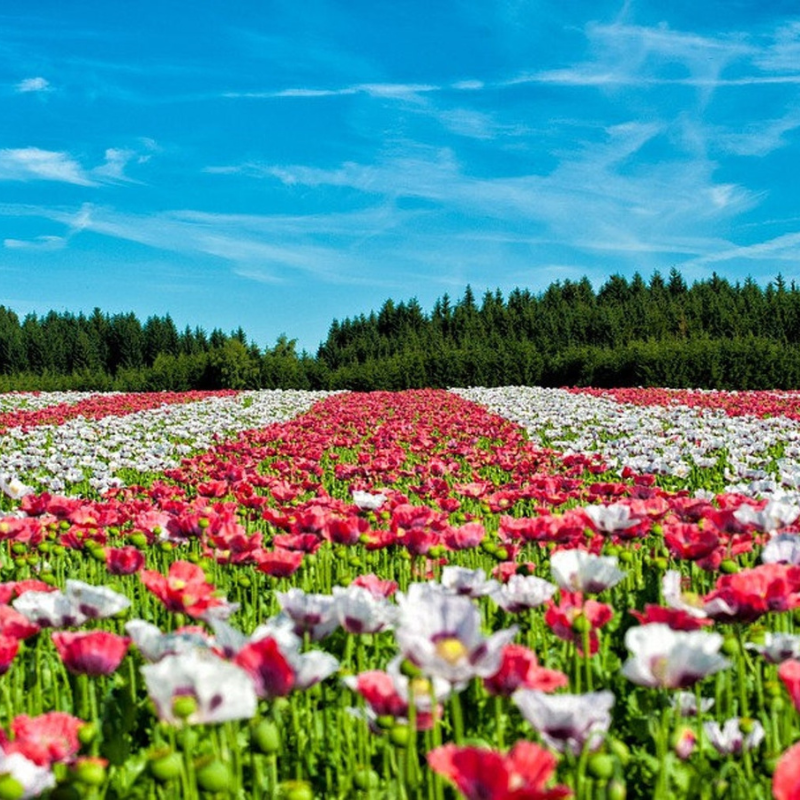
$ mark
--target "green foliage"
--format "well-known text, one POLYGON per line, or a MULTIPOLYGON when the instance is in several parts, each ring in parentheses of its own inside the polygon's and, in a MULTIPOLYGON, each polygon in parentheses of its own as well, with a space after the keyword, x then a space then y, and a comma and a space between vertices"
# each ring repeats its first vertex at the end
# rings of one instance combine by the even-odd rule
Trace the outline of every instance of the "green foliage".
POLYGON ((31 313, 23 319, 0 305, 0 390, 174 390, 229 388, 342 389, 364 390, 483 385, 592 385, 602 387, 631 385, 736 389, 797 388, 800 384, 800 289, 778 277, 763 289, 751 279, 734 284, 717 275, 689 286, 674 268, 665 280, 657 271, 647 283, 638 273, 630 279, 613 274, 596 292, 588 280, 555 282, 539 295, 517 287, 505 299, 500 291, 487 291, 479 301, 469 285, 459 301, 443 295, 426 315, 415 298, 401 303, 388 299, 378 311, 333 323, 315 356, 296 351, 296 342, 282 333, 272 348, 258 349, 240 328, 228 335, 216 327, 209 335, 199 326, 179 333, 170 317, 149 316, 143 326, 132 313, 109 315, 96 308, 90 316, 51 312, 41 318, 31 313))

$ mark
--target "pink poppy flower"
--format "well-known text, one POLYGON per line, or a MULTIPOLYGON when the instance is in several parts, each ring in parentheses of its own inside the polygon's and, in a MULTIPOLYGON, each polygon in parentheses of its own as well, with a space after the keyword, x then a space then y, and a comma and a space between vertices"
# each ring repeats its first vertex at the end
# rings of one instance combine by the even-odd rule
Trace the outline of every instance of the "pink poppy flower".
POLYGON ((508 644, 503 648, 501 665, 497 673, 484 679, 484 686, 490 694, 509 697, 519 688, 535 689, 540 691, 551 692, 568 684, 567 675, 557 670, 552 670, 539 666, 535 653, 524 645, 508 644))
POLYGON ((168 576, 164 576, 158 572, 149 570, 141 570, 140 576, 147 589, 157 596, 169 610, 178 613, 185 613, 193 617, 199 617, 211 607, 222 604, 222 600, 214 595, 215 587, 206 581, 203 571, 198 565, 183 561, 174 561, 169 569, 168 576))
POLYGON ((19 650, 19 639, 6 635, 0 635, 0 675, 4 675, 10 668, 19 650))
POLYGON ((66 762, 73 758, 80 748, 78 731, 85 723, 80 719, 64 712, 49 712, 33 718, 23 715, 18 716, 12 721, 11 730, 14 737, 13 741, 2 745, 6 753, 19 753, 39 766, 49 766, 56 762, 66 762))
POLYGON ((288 695, 295 683, 295 677, 294 670, 281 651, 276 640, 271 637, 267 637, 254 642, 249 642, 240 649, 232 662, 246 671, 253 681, 258 697, 271 699, 288 695))
POLYGON ((778 675, 785 686, 796 709, 800 712, 800 660, 791 659, 783 662, 778 670, 778 675))
POLYGON ((460 747, 450 744, 432 750, 427 757, 430 768, 453 782, 467 800, 555 800, 569 796, 573 792, 566 786, 546 787, 556 769, 556 759, 551 753, 531 742, 520 741, 505 755, 490 749, 475 747, 460 747))
POLYGON ((774 800, 800 800, 800 741, 782 753, 773 773, 772 789, 774 800))
POLYGON ((93 631, 89 632, 53 632, 51 637, 66 668, 74 674, 84 674, 92 676, 109 675, 117 669, 129 646, 131 640, 106 631, 93 631))
POLYGON ((106 562, 106 566, 109 572, 114 575, 127 575, 136 573, 145 565, 145 558, 143 553, 139 549, 132 545, 128 545, 118 548, 106 548, 105 552, 106 562))

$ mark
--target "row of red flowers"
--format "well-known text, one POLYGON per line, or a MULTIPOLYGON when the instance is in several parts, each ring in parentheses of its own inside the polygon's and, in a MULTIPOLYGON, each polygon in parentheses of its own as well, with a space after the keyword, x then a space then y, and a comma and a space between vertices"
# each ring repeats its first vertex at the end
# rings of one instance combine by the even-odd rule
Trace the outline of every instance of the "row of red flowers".
POLYGON ((216 391, 201 391, 146 393, 92 394, 74 403, 63 403, 34 410, 22 408, 0 414, 0 433, 14 427, 28 428, 38 425, 60 425, 68 420, 80 417, 87 419, 96 420, 109 416, 122 416, 159 407, 164 405, 194 402, 212 397, 228 397, 237 395, 236 390, 218 390, 216 391))
POLYGON ((630 388, 602 389, 579 387, 568 389, 571 393, 591 395, 595 397, 612 399, 620 403, 648 406, 652 405, 669 407, 679 405, 699 409, 720 410, 730 416, 755 416, 760 418, 781 416, 794 420, 800 420, 800 391, 755 390, 734 392, 656 388, 630 388))

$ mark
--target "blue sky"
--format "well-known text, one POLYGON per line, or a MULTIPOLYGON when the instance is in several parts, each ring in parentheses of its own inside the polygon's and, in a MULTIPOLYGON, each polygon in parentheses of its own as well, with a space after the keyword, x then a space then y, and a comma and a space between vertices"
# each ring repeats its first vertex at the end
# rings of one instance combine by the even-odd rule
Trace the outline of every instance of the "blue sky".
POLYGON ((379 309, 385 299, 417 298, 426 311, 445 292, 458 299, 469 282, 479 297, 487 288, 544 290, 552 281, 588 277, 598 288, 609 275, 679 268, 689 282, 717 273, 733 280, 800 279, 800 8, 795 0, 612 1, 600 0, 410 0, 384 3, 362 0, 223 0, 110 2, 106 0, 38 0, 0 5, 0 303, 20 314, 71 311, 172 315, 178 326, 244 330, 259 346, 272 345, 282 332, 313 353, 333 320, 379 309))

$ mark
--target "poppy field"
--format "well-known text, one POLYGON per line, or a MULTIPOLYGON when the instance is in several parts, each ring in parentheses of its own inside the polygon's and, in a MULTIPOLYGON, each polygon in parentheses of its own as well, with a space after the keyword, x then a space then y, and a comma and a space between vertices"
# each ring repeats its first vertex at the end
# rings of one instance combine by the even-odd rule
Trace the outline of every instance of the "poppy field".
POLYGON ((356 393, 286 391, 140 394, 0 394, 0 800, 29 797, 162 800, 168 798, 483 800, 670 798, 800 799, 800 568, 800 393, 642 390, 557 390, 509 388, 356 393))

